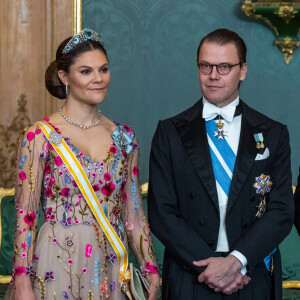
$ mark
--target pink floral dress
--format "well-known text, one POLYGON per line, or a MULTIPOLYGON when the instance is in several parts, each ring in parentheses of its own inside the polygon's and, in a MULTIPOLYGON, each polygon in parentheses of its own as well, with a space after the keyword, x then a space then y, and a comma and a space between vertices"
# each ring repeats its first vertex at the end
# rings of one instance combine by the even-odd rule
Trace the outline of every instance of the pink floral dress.
MULTIPOLYGON (((14 299, 14 280, 15 276, 31 277, 33 290, 38 299, 123 299, 119 279, 118 259, 107 238, 95 220, 87 204, 71 174, 37 125, 33 125, 22 134, 17 157, 16 184, 16 203, 17 221, 15 233, 14 257, 14 266, 12 283, 6 295, 6 299, 14 299), (38 229, 39 209, 41 205, 46 222, 38 229)), ((80 151, 69 138, 64 138, 84 169, 108 219, 127 249, 129 241, 143 273, 152 272, 157 273, 157 269, 148 224, 144 214, 138 176, 138 146, 132 130, 126 126, 117 124, 110 147, 105 158, 99 162, 94 162, 80 151)))

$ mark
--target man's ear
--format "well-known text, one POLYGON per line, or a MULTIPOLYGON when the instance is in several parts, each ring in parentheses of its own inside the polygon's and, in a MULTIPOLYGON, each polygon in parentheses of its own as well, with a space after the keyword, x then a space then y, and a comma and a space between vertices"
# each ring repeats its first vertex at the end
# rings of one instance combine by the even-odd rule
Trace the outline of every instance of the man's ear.
POLYGON ((58 76, 62 82, 66 85, 69 85, 68 77, 66 72, 63 70, 59 70, 58 72, 58 76))
POLYGON ((241 67, 240 77, 240 81, 243 81, 245 79, 247 71, 247 64, 245 63, 243 63, 241 67))

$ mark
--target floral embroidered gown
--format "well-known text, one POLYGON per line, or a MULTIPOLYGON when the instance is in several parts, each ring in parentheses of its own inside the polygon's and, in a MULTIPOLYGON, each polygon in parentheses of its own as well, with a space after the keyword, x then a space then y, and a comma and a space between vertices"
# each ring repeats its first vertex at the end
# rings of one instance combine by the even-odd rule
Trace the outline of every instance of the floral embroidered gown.
MULTIPOLYGON (((6 295, 6 299, 14 299, 14 276, 27 276, 31 277, 33 289, 38 299, 121 299, 125 296, 121 291, 119 279, 118 259, 107 238, 99 226, 69 171, 37 125, 33 125, 21 135, 17 158, 16 181, 16 205, 17 219, 14 250, 15 258, 12 283, 6 295), (40 206, 45 217, 45 223, 38 229, 39 210, 40 206)), ((129 241, 143 273, 149 272, 158 273, 150 237, 150 231, 143 211, 138 174, 138 147, 132 131, 129 127, 117 124, 107 156, 101 162, 94 162, 77 148, 70 139, 64 138, 82 166, 87 175, 105 214, 127 249, 129 241), (125 137, 129 143, 123 148, 120 137, 125 137)), ((54 128, 59 133, 60 129, 54 128)))

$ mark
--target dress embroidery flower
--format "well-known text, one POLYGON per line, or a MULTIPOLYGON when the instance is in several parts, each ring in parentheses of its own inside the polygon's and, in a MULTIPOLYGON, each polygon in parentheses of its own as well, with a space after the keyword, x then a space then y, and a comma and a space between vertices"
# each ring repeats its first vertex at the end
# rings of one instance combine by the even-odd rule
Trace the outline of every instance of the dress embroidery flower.
POLYGON ((86 249, 85 256, 87 257, 91 257, 92 253, 93 250, 91 245, 89 244, 87 244, 86 249))
POLYGON ((57 166, 61 166, 62 164, 62 159, 58 156, 56 156, 55 159, 55 163, 57 166))
POLYGON ((23 266, 17 266, 15 269, 15 275, 20 275, 25 272, 25 267, 23 266))
POLYGON ((106 172, 104 175, 104 179, 107 181, 110 181, 111 177, 111 175, 110 174, 106 172))
POLYGON ((25 275, 26 277, 35 275, 35 272, 33 266, 26 266, 25 269, 25 275))
POLYGON ((34 225, 34 221, 36 217, 35 213, 33 212, 28 213, 26 216, 25 214, 24 221, 24 222, 30 226, 33 226, 34 225))
POLYGON ((134 226, 132 222, 126 222, 125 225, 126 229, 130 231, 132 231, 134 228, 134 226))
POLYGON ((115 291, 116 287, 116 282, 114 281, 112 281, 110 285, 110 287, 111 291, 115 291))
POLYGON ((83 274, 87 273, 87 268, 83 268, 82 271, 83 274))
POLYGON ((148 271, 148 273, 152 273, 157 274, 158 272, 158 268, 156 266, 149 264, 151 263, 147 261, 145 264, 145 271, 148 271))
POLYGON ((69 197, 70 188, 63 188, 61 192, 62 195, 67 197, 68 195, 69 197))
POLYGON ((39 259, 37 255, 35 254, 33 254, 33 261, 38 261, 39 259))
POLYGON ((92 186, 94 191, 98 191, 100 189, 98 184, 92 186))
POLYGON ((33 140, 35 135, 34 132, 29 132, 28 131, 27 136, 28 141, 32 141, 33 140))
POLYGON ((109 151, 114 154, 118 153, 117 152, 117 148, 113 146, 111 147, 110 147, 109 151))
POLYGON ((46 271, 45 280, 46 281, 55 280, 54 276, 53 271, 48 271, 47 273, 46 271))
POLYGON ((24 171, 22 171, 19 173, 19 177, 23 182, 26 178, 26 175, 24 171))
POLYGON ((136 176, 138 176, 139 172, 138 167, 136 166, 134 166, 133 170, 133 174, 136 176))
POLYGON ((52 243, 55 244, 57 243, 57 238, 53 238, 52 243))
POLYGON ((110 261, 110 262, 113 266, 115 262, 115 261, 117 258, 117 256, 112 253, 111 253, 105 257, 110 261))
POLYGON ((69 211, 73 211, 72 210, 73 203, 70 201, 71 202, 66 201, 64 201, 64 208, 69 211))
POLYGON ((72 225, 72 217, 71 216, 65 219, 66 220, 61 220, 60 223, 66 228, 67 228, 72 225))
POLYGON ((109 197, 112 193, 114 191, 115 187, 114 183, 111 180, 110 182, 106 184, 102 187, 101 192, 105 195, 109 197))
POLYGON ((45 190, 45 194, 47 197, 51 197, 53 194, 53 193, 50 187, 49 187, 45 190))
POLYGON ((41 129, 39 127, 35 132, 36 135, 39 135, 41 133, 41 129))

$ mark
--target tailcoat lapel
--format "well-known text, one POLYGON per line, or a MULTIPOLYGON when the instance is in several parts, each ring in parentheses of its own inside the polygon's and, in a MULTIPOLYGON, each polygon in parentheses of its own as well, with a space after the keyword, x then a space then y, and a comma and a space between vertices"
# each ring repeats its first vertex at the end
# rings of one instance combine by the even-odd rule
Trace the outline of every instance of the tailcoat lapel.
POLYGON ((242 120, 240 136, 239 144, 235 166, 228 200, 227 209, 227 214, 232 206, 234 202, 237 198, 246 180, 254 162, 257 151, 255 142, 254 138, 254 134, 256 130, 249 120, 248 115, 249 114, 248 107, 242 101, 242 120))
POLYGON ((195 169, 197 174, 202 182, 214 204, 217 210, 219 209, 218 199, 211 158, 209 148, 206 132, 205 121, 202 117, 202 109, 203 107, 202 102, 199 101, 193 108, 198 111, 191 119, 182 119, 175 125, 183 145, 190 158, 195 169))

